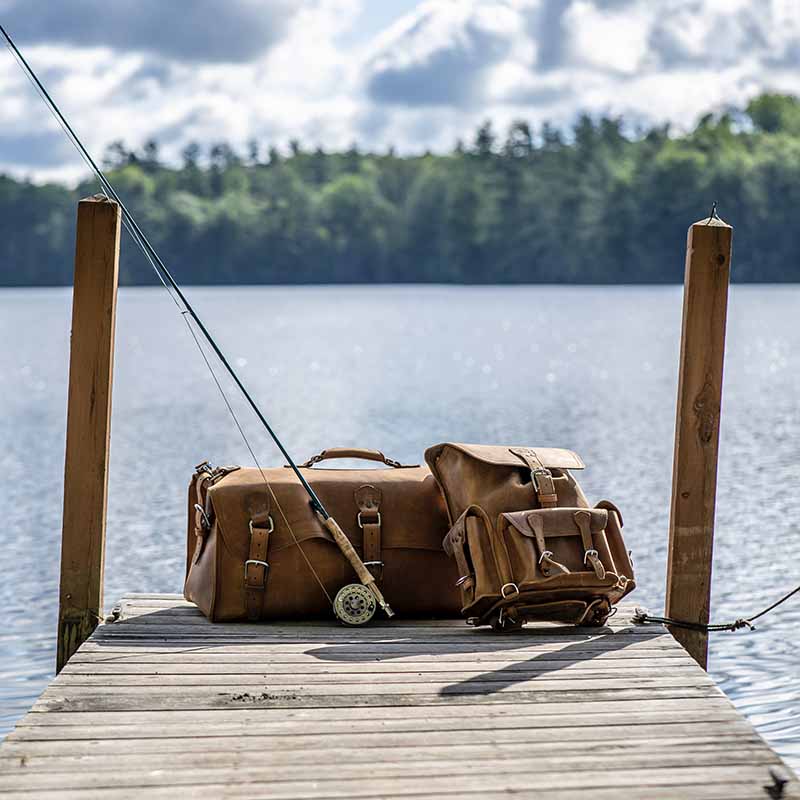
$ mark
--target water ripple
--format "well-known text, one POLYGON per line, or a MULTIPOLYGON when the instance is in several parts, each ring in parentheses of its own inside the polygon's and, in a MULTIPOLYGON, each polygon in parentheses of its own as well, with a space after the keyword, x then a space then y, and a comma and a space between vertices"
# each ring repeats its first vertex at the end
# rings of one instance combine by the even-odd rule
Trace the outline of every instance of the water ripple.
MULTIPOLYGON (((640 585, 633 599, 658 611, 663 605, 681 298, 680 287, 615 288, 561 287, 460 288, 410 287, 191 289, 187 291, 294 454, 302 458, 334 444, 378 447, 397 459, 418 461, 426 445, 443 440, 542 443, 573 447, 590 465, 581 481, 591 498, 612 497, 625 512, 627 542, 634 552, 640 585)), ((186 485, 194 465, 206 457, 218 463, 248 463, 247 455, 171 302, 155 289, 123 289, 119 306, 108 519, 106 596, 111 603, 126 590, 180 591, 183 575, 186 485)), ((7 731, 42 691, 53 675, 61 516, 70 294, 68 290, 1 290, 0 299, 0 465, 4 524, 0 529, 5 572, 0 591, 5 626, 0 639, 0 732, 7 731)), ((731 292, 724 391, 712 607, 716 619, 726 621, 759 610, 800 581, 800 531, 793 514, 800 473, 800 328, 797 324, 798 287, 736 287, 731 292)), ((755 633, 716 634, 711 640, 710 669, 722 688, 787 760, 800 767, 800 663, 796 633, 800 624, 800 602, 793 600, 763 620, 755 633)), ((238 400, 236 404, 264 463, 279 463, 278 455, 238 400)))

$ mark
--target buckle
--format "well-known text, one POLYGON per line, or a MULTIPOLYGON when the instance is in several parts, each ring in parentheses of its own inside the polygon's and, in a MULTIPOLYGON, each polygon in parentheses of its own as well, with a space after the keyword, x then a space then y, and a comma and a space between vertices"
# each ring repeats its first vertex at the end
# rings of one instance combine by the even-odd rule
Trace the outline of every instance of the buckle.
POLYGON ((548 468, 540 467, 535 469, 531 470, 531 475, 533 484, 536 491, 540 492, 540 485, 539 478, 549 479, 552 487, 552 473, 548 468))
POLYGON ((384 562, 381 560, 374 560, 370 561, 363 561, 364 565, 368 568, 375 579, 379 581, 382 580, 383 574, 384 562))
POLYGON ((538 563, 540 566, 545 559, 553 560, 553 555, 552 551, 544 550, 541 555, 538 561, 538 563))
POLYGON ((244 562, 244 580, 246 589, 254 589, 263 590, 265 587, 269 570, 269 564, 265 561, 254 559, 249 559, 244 562), (254 585, 249 582, 248 577, 248 567, 252 564, 262 566, 264 569, 264 575, 259 585, 254 585))
POLYGON ((583 563, 586 565, 589 559, 592 558, 599 559, 599 553, 595 548, 586 550, 583 563))
POLYGON ((515 583, 511 582, 504 584, 501 588, 501 595, 505 600, 510 596, 518 595, 520 592, 519 587, 515 583), (508 593, 507 595, 505 591, 507 587, 512 587, 513 591, 508 593))
POLYGON ((455 584, 456 588, 460 586, 472 577, 472 576, 468 574, 460 577, 455 584))
MULTIPOLYGON (((269 514, 267 520, 268 525, 266 529, 267 533, 272 533, 274 530, 274 519, 269 514)), ((252 537, 254 527, 258 527, 261 528, 262 526, 254 524, 253 520, 249 520, 249 530, 252 537)), ((257 563, 263 563, 262 561, 257 563)))
MULTIPOLYGON (((367 522, 366 524, 377 524, 380 528, 381 524, 381 516, 380 512, 375 512, 377 517, 376 521, 371 522, 367 522)), ((363 512, 359 512, 357 519, 359 528, 364 529, 364 524, 362 518, 363 512)))
POLYGON ((209 531, 211 528, 211 522, 205 510, 199 503, 195 503, 194 508, 200 515, 202 527, 204 531, 209 531))

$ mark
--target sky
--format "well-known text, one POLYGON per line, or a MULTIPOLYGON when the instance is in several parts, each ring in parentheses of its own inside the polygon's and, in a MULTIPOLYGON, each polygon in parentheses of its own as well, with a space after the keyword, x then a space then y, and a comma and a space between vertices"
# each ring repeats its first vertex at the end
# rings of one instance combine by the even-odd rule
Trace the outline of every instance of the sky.
MULTIPOLYGON (((190 140, 207 146, 223 139, 244 151, 249 140, 284 148, 295 137, 308 147, 343 149, 355 142, 363 149, 381 151, 393 145, 401 153, 449 150, 458 138, 469 142, 480 122, 490 118, 500 133, 515 119, 566 126, 580 113, 625 115, 633 124, 670 123, 678 130, 688 129, 702 113, 741 104, 765 89, 800 93, 800 0, 113 0, 0 0, 0 18, 94 156, 100 157, 108 143, 121 139, 132 148, 156 138, 166 159, 175 161, 190 140)), ((81 162, 8 52, 0 51, 0 172, 42 180, 75 180, 84 173, 81 162)))

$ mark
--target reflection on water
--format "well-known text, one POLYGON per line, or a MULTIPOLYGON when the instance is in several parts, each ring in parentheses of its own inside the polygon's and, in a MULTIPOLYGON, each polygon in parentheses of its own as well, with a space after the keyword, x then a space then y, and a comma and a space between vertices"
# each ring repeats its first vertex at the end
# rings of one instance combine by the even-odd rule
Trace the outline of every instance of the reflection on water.
MULTIPOLYGON (((639 587, 632 599, 655 610, 662 609, 681 296, 680 287, 602 288, 300 287, 189 289, 189 294, 293 454, 302 459, 327 446, 350 445, 377 448, 400 460, 419 460, 426 445, 445 440, 559 445, 576 449, 588 463, 582 482, 591 499, 613 498, 624 511, 628 544, 635 553, 639 587)), ((248 456, 178 314, 162 290, 134 289, 121 291, 114 398, 106 585, 108 604, 126 590, 180 591, 183 575, 185 488, 194 465, 207 458, 217 463, 247 463, 248 456)), ((0 294, 0 456, 3 519, 0 544, 5 571, 0 590, 5 625, 0 635, 0 729, 7 731, 43 689, 52 672, 57 598, 70 296, 65 290, 4 290, 0 294)), ((724 395, 713 597, 714 617, 724 621, 756 611, 800 581, 800 531, 791 512, 800 480, 800 328, 796 324, 800 287, 734 287, 731 297, 724 395)), ((724 633, 712 637, 711 671, 731 697, 788 760, 800 765, 800 674, 796 633, 800 619, 800 601, 794 599, 763 620, 755 633, 724 633)), ((238 402, 264 463, 279 463, 277 454, 238 402)))

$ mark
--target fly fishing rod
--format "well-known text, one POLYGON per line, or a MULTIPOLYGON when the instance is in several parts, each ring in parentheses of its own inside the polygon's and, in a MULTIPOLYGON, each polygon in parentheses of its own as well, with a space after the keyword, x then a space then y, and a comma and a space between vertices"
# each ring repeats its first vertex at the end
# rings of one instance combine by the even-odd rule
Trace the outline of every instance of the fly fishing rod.
MULTIPOLYGON (((361 582, 371 593, 378 605, 391 617, 393 613, 369 571, 336 521, 329 513, 294 461, 185 295, 171 273, 149 241, 111 183, 95 161, 15 43, 6 29, 0 23, 0 31, 12 53, 23 71, 36 88, 40 96, 100 183, 105 193, 118 204, 127 229, 166 288, 174 291, 185 311, 180 312, 189 315, 252 410, 279 450, 309 496, 311 506, 357 574, 361 582)), ((350 594, 343 598, 346 605, 346 597, 354 597, 358 594, 351 589, 351 585, 341 590, 339 594, 350 588, 350 594)), ((334 610, 342 604, 334 602, 334 610)))

